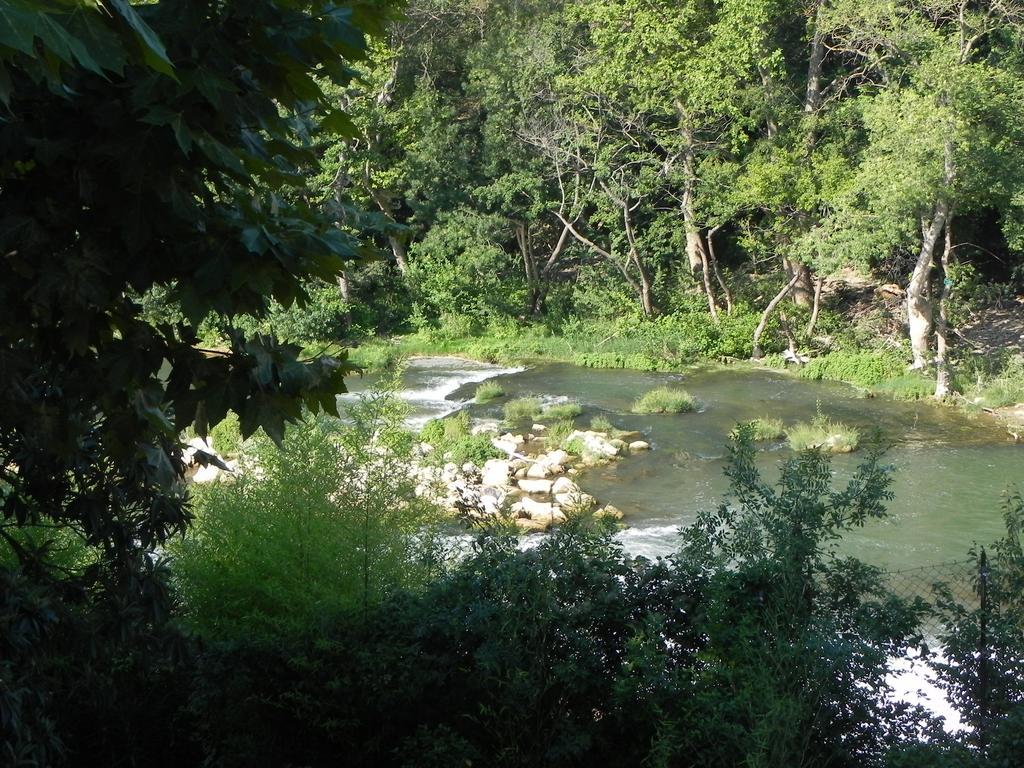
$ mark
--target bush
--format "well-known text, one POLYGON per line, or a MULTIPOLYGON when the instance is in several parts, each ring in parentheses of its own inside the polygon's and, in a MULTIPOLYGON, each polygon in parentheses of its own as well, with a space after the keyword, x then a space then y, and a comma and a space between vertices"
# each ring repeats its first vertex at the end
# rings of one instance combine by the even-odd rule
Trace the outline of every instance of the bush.
POLYGON ((235 457, 241 452, 243 443, 238 416, 233 412, 229 411, 226 417, 209 431, 209 438, 211 447, 221 455, 227 457, 235 457))
POLYGON ((660 387, 646 393, 636 400, 632 407, 632 412, 640 414, 671 413, 680 413, 691 412, 696 409, 696 401, 689 393, 684 390, 667 387, 660 387))
POLYGON ((866 388, 879 384, 884 381, 902 376, 907 366, 903 356, 891 351, 874 350, 852 352, 838 351, 813 359, 801 369, 800 377, 815 380, 831 380, 842 381, 866 388))
POLYGON ((304 633, 347 611, 366 608, 399 589, 420 586, 428 580, 437 558, 428 529, 440 512, 416 494, 409 470, 413 438, 402 427, 405 408, 391 392, 364 394, 348 411, 349 426, 336 421, 310 419, 289 431, 280 450, 265 439, 254 440, 252 462, 246 464, 237 481, 196 487, 194 495, 196 522, 185 538, 174 546, 174 575, 182 596, 186 622, 204 637, 220 639, 304 633))
POLYGON ((555 420, 564 420, 576 418, 582 414, 583 410, 579 403, 573 402, 568 402, 551 405, 544 408, 538 416, 538 420, 542 421, 555 420))
POLYGON ((505 396, 505 391, 501 385, 493 381, 487 381, 478 386, 475 392, 474 401, 479 404, 485 404, 497 399, 505 396))
POLYGON ((532 421, 536 419, 541 411, 541 403, 539 399, 535 398, 519 398, 506 403, 504 407, 504 416, 505 422, 511 425, 515 425, 527 421, 532 421))
POLYGON ((820 411, 810 423, 801 422, 788 429, 787 433, 789 446, 796 451, 804 451, 810 449, 819 449, 827 453, 850 453, 858 447, 860 436, 859 431, 840 422, 836 422, 826 418, 820 411))

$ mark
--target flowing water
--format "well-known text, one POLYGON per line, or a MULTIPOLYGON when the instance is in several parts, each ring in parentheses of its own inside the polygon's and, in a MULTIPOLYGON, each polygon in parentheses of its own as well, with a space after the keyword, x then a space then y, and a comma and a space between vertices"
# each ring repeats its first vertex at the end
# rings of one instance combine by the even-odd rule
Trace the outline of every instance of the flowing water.
MULTIPOLYGON (((897 467, 889 518, 872 522, 846 538, 843 549, 871 563, 893 570, 963 558, 973 542, 987 544, 1001 535, 1000 503, 1004 491, 1012 482, 1024 483, 1024 447, 1009 443, 1005 431, 986 417, 972 417, 957 410, 926 403, 907 403, 861 397, 853 388, 840 384, 805 381, 775 370, 719 369, 681 374, 586 369, 566 364, 542 364, 523 369, 507 369, 451 358, 413 360, 402 377, 414 424, 466 407, 474 417, 499 418, 506 399, 527 396, 578 400, 585 412, 576 422, 585 427, 593 416, 603 415, 619 428, 641 431, 654 449, 584 473, 580 482, 586 491, 622 510, 629 528, 620 537, 631 552, 651 556, 666 554, 678 548, 679 529, 692 521, 698 511, 719 505, 728 487, 723 473, 726 438, 736 424, 758 417, 782 419, 787 425, 812 419, 817 411, 867 432, 877 427, 892 445, 886 459, 897 467), (664 383, 684 387, 701 401, 699 413, 641 416, 628 412, 635 397, 664 383), (493 378, 500 382, 509 397, 483 407, 470 402, 478 382, 493 378)), ((778 464, 792 453, 780 441, 765 445, 758 462, 766 478, 777 477, 778 464)), ((834 457, 833 468, 838 481, 850 475, 858 461, 857 453, 834 457)), ((372 385, 373 377, 352 381, 354 391, 372 385)))

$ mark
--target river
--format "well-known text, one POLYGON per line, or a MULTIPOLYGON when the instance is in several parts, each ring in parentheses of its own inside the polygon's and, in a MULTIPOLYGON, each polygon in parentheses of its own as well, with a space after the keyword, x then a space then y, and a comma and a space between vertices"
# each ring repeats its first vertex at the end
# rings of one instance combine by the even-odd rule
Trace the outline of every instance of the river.
MULTIPOLYGON (((604 415, 618 428, 641 431, 654 449, 584 473, 580 482, 585 491, 623 510, 628 527, 620 536, 628 551, 649 556, 664 555, 677 549, 679 529, 691 522, 699 511, 719 505, 728 487, 723 471, 728 432, 738 423, 758 417, 782 419, 787 425, 812 418, 817 410, 866 432, 877 427, 892 445, 886 459, 897 468, 889 516, 845 537, 844 550, 886 569, 903 569, 964 558, 972 543, 987 544, 1002 535, 1001 498, 1010 483, 1024 481, 1024 447, 1009 442, 1006 432, 986 416, 974 417, 956 409, 923 402, 908 403, 861 397, 854 388, 842 384, 806 381, 781 371, 719 368, 680 374, 586 369, 566 364, 546 364, 510 369, 451 358, 427 358, 412 361, 403 373, 404 396, 410 404, 412 425, 465 407, 474 418, 498 418, 507 399, 529 396, 579 402, 585 411, 576 423, 586 426, 593 416, 604 415), (698 413, 642 416, 629 413, 632 401, 646 390, 666 384, 684 387, 700 401, 698 413), (499 380, 508 396, 485 406, 471 402, 477 384, 486 379, 499 380)), ((758 460, 765 477, 777 477, 778 464, 792 453, 780 442, 766 445, 758 460)), ((856 468, 858 453, 833 458, 837 483, 856 468)), ((350 381, 353 392, 372 386, 375 376, 350 381)))

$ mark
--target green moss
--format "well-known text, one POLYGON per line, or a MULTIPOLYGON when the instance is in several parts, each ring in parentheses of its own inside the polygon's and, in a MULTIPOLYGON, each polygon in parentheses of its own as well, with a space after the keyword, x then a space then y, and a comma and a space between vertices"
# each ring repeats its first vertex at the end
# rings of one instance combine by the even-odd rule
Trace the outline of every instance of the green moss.
POLYGON ((539 399, 535 398, 519 398, 508 402, 504 405, 504 417, 506 422, 510 424, 517 424, 526 421, 532 421, 536 419, 541 411, 541 404, 539 399))
POLYGON ((487 381, 478 386, 475 392, 475 402, 479 404, 485 404, 505 396, 506 392, 497 382, 487 381))
POLYGON ((634 413, 644 414, 665 413, 678 413, 691 412, 696 409, 696 401, 689 393, 684 390, 667 387, 659 387, 644 394, 634 402, 632 409, 634 413))
POLYGON ((879 384, 884 381, 897 378, 903 375, 906 369, 906 363, 902 355, 891 351, 874 350, 853 352, 839 351, 811 360, 800 372, 802 378, 817 380, 830 380, 843 381, 866 388, 879 384))

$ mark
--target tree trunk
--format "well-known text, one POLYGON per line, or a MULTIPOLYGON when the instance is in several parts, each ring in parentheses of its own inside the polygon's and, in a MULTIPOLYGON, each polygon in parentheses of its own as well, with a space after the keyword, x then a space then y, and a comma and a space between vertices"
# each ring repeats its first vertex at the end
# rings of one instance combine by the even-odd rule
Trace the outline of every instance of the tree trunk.
POLYGON ((769 303, 761 317, 760 321, 753 334, 752 355, 752 359, 756 360, 763 358, 763 352, 759 346, 760 339, 764 332, 771 313, 793 288, 799 277, 799 272, 790 278, 790 280, 769 303))
POLYGON ((819 313, 820 307, 820 300, 823 287, 824 278, 819 274, 816 279, 814 291, 813 306, 811 315, 806 330, 806 336, 811 337, 815 328, 819 313))
POLYGON ((922 370, 928 365, 929 339, 932 330, 933 308, 929 293, 929 286, 934 257, 935 245, 945 223, 946 205, 942 200, 936 203, 934 214, 930 222, 922 219, 922 244, 912 276, 907 289, 907 302, 908 324, 913 357, 912 369, 922 370))
POLYGON ((949 268, 952 249, 952 211, 947 216, 945 231, 945 244, 941 255, 942 277, 942 289, 936 326, 936 386, 934 397, 938 400, 949 395, 951 391, 951 378, 948 361, 948 320, 947 309, 952 283, 949 272, 949 268))
POLYGON ((346 306, 343 316, 343 322, 346 330, 351 328, 353 320, 350 306, 351 302, 351 292, 349 280, 347 273, 343 271, 338 274, 337 283, 341 299, 345 302, 346 306))
POLYGON ((702 282, 700 273, 704 266, 704 261, 701 257, 702 245, 699 226, 697 225, 694 209, 694 200, 696 181, 696 162, 693 135, 686 123, 685 113, 680 104, 677 104, 681 125, 680 130, 685 142, 685 148, 683 154, 683 182, 681 209, 686 239, 686 253, 691 274, 698 279, 698 284, 702 282))
POLYGON ((794 303, 799 306, 810 307, 813 303, 813 285, 809 268, 804 264, 796 260, 783 256, 782 262, 787 277, 796 278, 791 294, 794 303))
POLYGON ((407 257, 407 247, 403 238, 393 235, 389 235, 388 240, 399 271, 403 276, 407 275, 408 270, 407 257))

